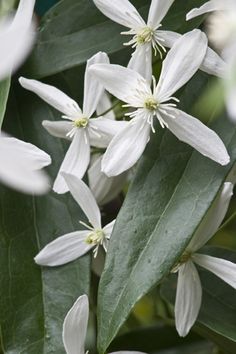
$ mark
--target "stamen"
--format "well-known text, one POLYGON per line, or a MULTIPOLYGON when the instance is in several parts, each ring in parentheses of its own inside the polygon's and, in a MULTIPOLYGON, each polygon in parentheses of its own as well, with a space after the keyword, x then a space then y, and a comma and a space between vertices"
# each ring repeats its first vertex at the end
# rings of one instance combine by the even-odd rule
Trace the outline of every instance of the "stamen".
POLYGON ((173 268, 171 271, 171 273, 176 273, 182 265, 188 261, 189 261, 190 257, 191 259, 192 253, 187 251, 185 252, 184 252, 177 263, 173 268))

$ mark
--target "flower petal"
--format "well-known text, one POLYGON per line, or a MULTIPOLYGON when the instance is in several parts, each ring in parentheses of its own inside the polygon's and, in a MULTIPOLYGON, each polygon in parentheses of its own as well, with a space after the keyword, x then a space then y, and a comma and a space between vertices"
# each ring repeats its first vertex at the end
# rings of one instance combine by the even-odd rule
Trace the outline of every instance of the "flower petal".
POLYGON ((61 194, 65 193, 69 190, 67 185, 62 174, 64 172, 73 174, 79 178, 83 177, 88 167, 90 159, 90 147, 86 131, 79 128, 74 136, 69 148, 62 163, 56 179, 54 183, 53 189, 56 193, 61 194))
POLYGON ((67 354, 85 354, 85 342, 87 330, 88 321, 89 313, 89 306, 87 294, 79 297, 67 314, 64 321, 63 326, 63 331, 62 335, 63 339, 63 343, 67 354))
POLYGON ((202 289, 200 279, 196 268, 192 262, 188 261, 179 268, 178 275, 177 290, 175 304, 175 318, 176 328, 178 332, 181 337, 185 337, 189 332, 196 320, 200 309, 202 297, 202 289))
POLYGON ((69 97, 61 91, 53 86, 42 83, 36 80, 32 80, 21 77, 19 80, 20 84, 26 89, 33 92, 50 105, 52 106, 69 117, 75 118, 82 114, 81 110, 76 102, 69 97))
POLYGON ((42 123, 43 126, 48 132, 50 134, 53 136, 70 140, 72 139, 66 135, 71 131, 72 127, 71 123, 66 121, 50 121, 44 120, 42 123))
MULTIPOLYGON (((235 99, 236 95, 236 83, 235 86, 227 87, 226 90, 226 105, 228 112, 229 115, 233 122, 234 121, 235 123, 236 119, 236 103, 235 99)), ((225 85, 227 85, 226 81, 225 80, 225 85)))
POLYGON ((145 26, 145 23, 142 18, 139 14, 134 6, 127 0, 93 0, 95 4, 102 13, 109 18, 115 22, 116 22, 126 27, 133 29, 139 28, 145 26))
POLYGON ((109 59, 106 53, 100 52, 97 53, 97 54, 90 58, 87 62, 86 71, 85 70, 84 91, 83 113, 86 117, 90 118, 95 111, 97 107, 99 101, 104 91, 103 87, 96 78, 95 79, 89 70, 89 69, 91 65, 99 63, 104 63, 109 64, 109 59))
POLYGON ((162 38, 164 40, 163 45, 165 47, 171 48, 178 39, 182 37, 182 35, 178 33, 171 31, 158 30, 157 33, 158 37, 162 38))
POLYGON ((124 121, 117 121, 108 119, 101 117, 100 118, 90 119, 89 130, 90 144, 95 147, 106 148, 111 141, 113 137, 117 134, 128 125, 128 122, 124 121))
POLYGON ((174 0, 152 0, 151 5, 149 11, 148 20, 147 24, 152 28, 156 29, 156 28, 161 22, 163 18, 164 18, 172 4, 173 4, 174 0))
POLYGON ((89 251, 93 247, 85 242, 86 237, 89 233, 88 229, 84 231, 76 231, 59 237, 44 247, 37 255, 34 259, 37 264, 44 266, 57 266, 61 265, 66 264, 80 257, 89 251))
POLYGON ((236 289, 236 264, 226 260, 206 255, 198 254, 194 254, 192 257, 195 263, 196 263, 202 267, 213 273, 224 281, 231 286, 236 289))
POLYGON ((42 194, 49 190, 50 185, 49 180, 45 173, 41 169, 51 163, 51 159, 49 155, 44 152, 33 145, 14 138, 0 136, 0 180, 5 184, 13 188, 26 193, 35 194, 42 194))
POLYGON ((152 47, 150 43, 145 44, 137 46, 136 50, 133 53, 128 65, 128 68, 133 70, 137 72, 144 77, 149 84, 151 83, 152 75, 152 47))
POLYGON ((109 177, 118 175, 132 167, 138 160, 142 154, 149 140, 150 130, 150 125, 147 123, 143 123, 143 119, 134 119, 128 123, 127 127, 126 127, 118 134, 114 137, 107 149, 102 161, 102 171, 109 177))
POLYGON ((110 109, 110 111, 105 114, 104 117, 105 118, 113 120, 115 120, 115 116, 114 112, 112 108, 112 104, 110 98, 107 93, 104 93, 100 99, 97 106, 96 112, 98 116, 104 115, 102 114, 110 109))
POLYGON ((128 103, 135 107, 139 106, 140 102, 136 101, 133 96, 136 94, 136 90, 141 87, 143 91, 144 89, 150 96, 151 92, 150 87, 144 78, 139 74, 133 70, 117 65, 98 64, 94 64, 90 69, 94 74, 100 81, 104 86, 106 90, 116 97, 123 101, 128 103))
POLYGON ((191 252, 195 252, 207 243, 209 239, 213 236, 218 229, 222 222, 226 214, 231 198, 233 194, 233 184, 229 182, 225 182, 219 194, 213 203, 194 235, 188 247, 187 247, 191 252))
POLYGON ((174 119, 168 116, 163 116, 165 121, 168 125, 168 127, 173 134, 177 136, 178 139, 190 145, 195 149, 205 156, 213 160, 222 165, 226 165, 229 163, 230 159, 226 149, 222 141, 217 134, 202 123, 197 119, 191 116, 180 110, 175 110, 177 111, 176 118, 174 119))
POLYGON ((225 2, 220 0, 211 0, 202 5, 201 7, 192 9, 188 14, 187 12, 186 19, 187 21, 192 19, 198 16, 211 12, 225 9, 225 2))
POLYGON ((114 225, 116 221, 117 220, 113 220, 113 221, 106 225, 103 229, 103 230, 105 233, 108 239, 109 238, 110 238, 112 232, 114 227, 114 225))
POLYGON ((158 85, 157 96, 160 102, 168 98, 191 79, 191 78, 200 67, 206 54, 207 46, 207 38, 205 34, 199 30, 196 29, 190 32, 189 32, 182 36, 175 42, 173 46, 168 53, 163 63, 162 69, 158 85), (195 56, 196 51, 199 55, 195 56))
POLYGON ((99 208, 95 199, 87 185, 80 179, 75 176, 71 174, 64 173, 63 175, 65 179, 71 193, 73 197, 81 208, 85 214, 92 226, 96 229, 100 229, 101 227, 101 214, 99 208))
POLYGON ((29 52, 34 42, 35 37, 34 32, 35 27, 32 21, 33 12, 35 1, 21 0, 18 7, 16 14, 13 21, 5 19, 1 25, 0 42, 0 49, 1 53, 0 62, 0 80, 1 80, 8 75, 10 75, 12 70, 15 70, 22 62, 25 58, 29 52))

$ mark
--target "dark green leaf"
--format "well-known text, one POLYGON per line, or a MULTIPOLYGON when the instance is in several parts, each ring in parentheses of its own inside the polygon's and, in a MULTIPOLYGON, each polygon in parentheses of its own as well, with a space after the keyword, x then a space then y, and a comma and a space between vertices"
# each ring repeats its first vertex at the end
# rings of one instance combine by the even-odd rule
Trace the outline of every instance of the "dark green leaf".
MULTIPOLYGON (((2 345, 5 353, 18 354, 48 354, 54 353, 61 354, 65 353, 62 343, 62 323, 66 313, 79 295, 89 291, 90 268, 90 260, 87 256, 70 264, 60 267, 51 269, 47 268, 42 269, 34 263, 33 258, 43 246, 60 235, 73 231, 80 228, 79 223, 82 213, 69 194, 64 196, 59 196, 52 192, 46 196, 40 197, 26 196, 1 187, 0 228, 0 260, 1 264, 0 287, 0 316, 2 345)), ((54 179, 61 161, 65 153, 66 145, 63 140, 52 137, 42 128, 41 123, 43 119, 56 120, 60 115, 34 96, 20 89, 11 99, 7 116, 5 129, 10 133, 34 144, 51 154, 53 162, 49 169, 50 174, 54 179)))
MULTIPOLYGON (((203 297, 202 304, 197 323, 196 324, 196 330, 203 335, 215 341, 220 346, 227 350, 227 353, 231 353, 234 354, 236 349, 236 301, 235 290, 224 282, 208 271, 199 268, 203 291, 203 297)), ((223 249, 210 247, 205 247, 201 253, 211 255, 220 258, 226 259, 236 263, 236 253, 234 252, 223 249)), ((174 303, 176 287, 176 276, 171 276, 162 286, 162 293, 165 298, 173 304, 174 303)))
MULTIPOLYGON (((65 0, 60 2, 49 11, 43 19, 40 29, 38 41, 25 70, 25 75, 40 78, 51 75, 78 65, 84 64, 92 55, 99 51, 104 51, 109 54, 116 53, 116 63, 118 58, 123 56, 123 52, 119 53, 123 47, 123 42, 128 40, 119 34, 124 28, 109 20, 100 13, 95 6, 92 0, 65 0)), ((202 4, 204 0, 189 0, 184 2, 181 0, 176 0, 162 24, 165 29, 183 32, 193 28, 200 23, 199 19, 187 23, 185 20, 186 13, 195 6, 202 4)), ((149 6, 145 0, 136 0, 132 2, 146 19, 149 6)))
MULTIPOLYGON (((191 150, 189 146, 180 142, 167 130, 160 129, 152 139, 139 165, 136 177, 128 193, 124 204, 116 223, 107 255, 105 270, 101 279, 99 295, 99 351, 104 352, 124 322, 135 303, 155 285, 161 281, 170 271, 186 247, 206 212, 212 203, 224 180, 231 169, 236 158, 236 128, 228 120, 226 116, 222 116, 221 119, 215 121, 212 128, 220 134, 230 153, 232 161, 228 166, 223 167, 191 150)), ((206 81, 197 76, 186 87, 181 97, 181 101, 185 108, 190 107, 199 91, 206 85, 206 81)))
POLYGON ((10 85, 10 78, 8 78, 1 82, 0 83, 0 131, 1 129, 2 123, 4 118, 6 107, 9 93, 10 85))

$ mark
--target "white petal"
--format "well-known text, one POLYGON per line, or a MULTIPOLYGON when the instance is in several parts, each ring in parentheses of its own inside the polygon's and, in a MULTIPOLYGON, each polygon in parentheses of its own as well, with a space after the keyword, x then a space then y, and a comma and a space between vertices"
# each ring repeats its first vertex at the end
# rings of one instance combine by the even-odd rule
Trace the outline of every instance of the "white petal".
POLYGON ((204 14, 211 12, 220 10, 224 10, 225 6, 225 2, 221 0, 211 0, 213 1, 209 1, 202 5, 201 7, 192 9, 186 16, 186 20, 191 20, 191 19, 204 14))
POLYGON ((84 96, 83 109, 83 113, 86 117, 90 118, 97 108, 98 103, 104 91, 103 87, 95 77, 94 78, 89 69, 92 64, 103 63, 109 64, 109 59, 106 53, 100 52, 99 52, 88 60, 87 63, 85 74, 84 87, 84 96))
POLYGON ((33 21, 32 23, 33 10, 35 2, 34 0, 21 0, 16 13, 15 17, 13 21, 5 20, 3 25, 1 23, 0 44, 0 50, 1 54, 0 61, 0 80, 7 76, 11 74, 11 71, 16 69, 23 61, 29 52, 34 42, 35 37, 34 32, 35 27, 33 21))
POLYGON ((69 148, 62 163, 56 179, 54 183, 53 190, 57 193, 61 194, 65 193, 69 190, 67 185, 62 175, 63 172, 73 174, 79 178, 83 177, 88 167, 90 159, 90 149, 89 140, 86 136, 86 131, 82 129, 78 129, 74 136, 69 148))
POLYGON ((150 87, 144 78, 139 74, 133 70, 117 65, 95 64, 90 69, 94 74, 100 81, 104 86, 106 90, 116 97, 123 101, 128 103, 136 107, 136 102, 133 97, 137 89, 141 88, 147 92, 147 94, 151 94, 150 87))
POLYGON ((96 229, 100 229, 101 227, 101 216, 100 211, 95 199, 87 185, 80 179, 75 176, 71 174, 64 174, 64 177, 66 181, 70 191, 73 197, 81 208, 85 214, 92 226, 96 229))
POLYGON ((88 230, 84 231, 76 231, 59 237, 44 247, 38 254, 34 259, 37 264, 44 266, 57 266, 62 265, 75 260, 83 255, 89 251, 93 247, 85 242, 86 236, 88 236, 89 232, 88 230))
POLYGON ((46 102, 55 108, 69 117, 76 118, 82 114, 82 113, 77 103, 61 91, 53 86, 42 83, 36 80, 32 80, 21 77, 19 80, 20 84, 26 89, 33 92, 46 102))
POLYGON ((124 121, 117 121, 108 119, 101 117, 100 118, 90 119, 89 128, 89 132, 90 142, 91 146, 103 148, 106 148, 111 141, 113 137, 117 134, 128 125, 128 122, 124 121))
POLYGON ((47 192, 50 185, 49 180, 45 173, 41 169, 51 163, 51 159, 49 155, 44 152, 33 145, 14 138, 0 136, 0 180, 8 186, 26 193, 35 194, 41 194, 47 192))
POLYGON ((236 289, 236 264, 226 260, 210 256, 199 254, 194 254, 193 257, 194 262, 198 264, 202 267, 208 270, 213 273, 224 281, 231 286, 236 289))
POLYGON ((110 98, 107 93, 104 93, 100 99, 97 106, 96 112, 98 116, 104 115, 102 114, 110 109, 110 111, 103 116, 108 119, 115 120, 115 115, 113 110, 111 109, 112 105, 110 98))
POLYGON ((102 171, 110 177, 118 175, 132 167, 138 160, 141 156, 149 140, 150 130, 150 125, 147 123, 143 124, 143 118, 129 121, 128 126, 124 128, 121 132, 114 137, 107 149, 102 161, 102 171))
POLYGON ((136 50, 133 53, 128 65, 128 68, 133 70, 137 72, 144 77, 149 84, 151 83, 152 75, 152 47, 150 43, 145 44, 137 46, 136 50))
MULTIPOLYGON (((222 58, 214 51, 209 47, 208 46, 205 57, 200 67, 201 70, 208 73, 209 74, 214 75, 220 77, 224 77, 225 75, 226 68, 226 64, 222 58)), ((158 35, 163 39, 164 39, 163 45, 166 47, 171 48, 174 44, 181 36, 181 34, 175 32, 169 31, 157 31, 158 35)))
POLYGON ((67 314, 64 321, 63 326, 63 331, 62 335, 63 339, 63 343, 67 354, 85 354, 85 342, 87 330, 88 321, 89 313, 89 308, 88 297, 85 295, 79 297, 67 314))
POLYGON ((115 198, 121 191, 127 179, 127 175, 128 174, 124 173, 116 177, 107 177, 101 170, 101 162, 103 155, 95 158, 88 171, 89 185, 95 197, 95 198, 99 205, 103 205, 109 202, 115 198))
POLYGON ((205 216, 199 227, 195 233, 188 247, 191 252, 195 252, 207 243, 209 239, 213 236, 218 229, 222 222, 226 214, 231 198, 233 194, 233 184, 229 182, 225 182, 219 194, 213 203, 211 207, 205 216))
POLYGON ((127 0, 93 0, 95 4, 102 13, 109 18, 114 21, 126 27, 128 27, 132 29, 140 28, 145 26, 145 23, 142 18, 139 14, 134 6, 127 0))
POLYGON ((113 221, 106 225, 103 229, 103 230, 105 233, 108 239, 109 238, 110 238, 112 232, 114 227, 114 225, 116 221, 117 220, 113 220, 113 221))
POLYGON ((159 91, 158 95, 158 99, 162 101, 163 100, 169 97, 190 80, 191 78, 200 67, 206 54, 207 46, 207 38, 205 34, 199 30, 196 29, 190 32, 189 32, 182 36, 175 42, 173 46, 168 53, 166 58, 163 63, 161 74, 158 86, 159 91), (196 51, 199 55, 195 56, 196 51))
POLYGON ((192 262, 188 261, 179 268, 178 275, 177 290, 175 304, 175 318, 176 328, 180 336, 183 337, 187 335, 194 324, 197 318, 200 309, 202 297, 202 289, 200 279, 196 268, 192 262))
POLYGON ((205 156, 213 160, 222 165, 226 165, 229 163, 230 159, 224 144, 217 134, 206 126, 199 120, 191 116, 180 110, 176 110, 176 117, 175 119, 165 116, 164 119, 172 133, 178 137, 178 139, 190 145, 195 149, 205 156))
POLYGON ((72 129, 72 125, 70 122, 64 121, 50 121, 44 120, 42 123, 43 127, 53 136, 70 140, 72 139, 67 136, 67 135, 71 130, 72 129))
POLYGON ((172 4, 173 4, 174 0, 152 0, 149 12, 148 19, 148 26, 155 29, 161 22, 163 18, 164 18, 172 4))

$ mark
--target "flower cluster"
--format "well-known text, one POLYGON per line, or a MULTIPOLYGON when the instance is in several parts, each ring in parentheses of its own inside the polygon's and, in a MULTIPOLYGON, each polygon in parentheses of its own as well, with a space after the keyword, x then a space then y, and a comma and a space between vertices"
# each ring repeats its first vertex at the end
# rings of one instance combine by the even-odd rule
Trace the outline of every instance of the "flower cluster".
MULTIPOLYGON (((229 52, 231 53, 236 42, 231 36, 236 27, 233 20, 224 36, 224 55, 220 56, 209 47, 207 36, 202 31, 195 29, 182 35, 171 31, 160 29, 162 21, 175 0, 152 0, 146 23, 129 0, 94 0, 95 4, 101 12, 112 20, 129 29, 121 34, 131 38, 124 44, 132 47, 134 51, 127 67, 111 64, 107 54, 100 52, 88 59, 84 77, 83 107, 56 87, 31 79, 20 77, 19 81, 22 87, 34 93, 61 113, 61 120, 54 122, 47 120, 43 121, 43 127, 54 137, 68 140, 70 144, 53 185, 53 191, 59 194, 70 193, 83 211, 87 220, 80 221, 84 229, 60 236, 43 248, 35 258, 36 263, 43 266, 58 266, 70 262, 92 250, 95 258, 98 254, 100 246, 107 252, 115 220, 105 226, 102 226, 100 206, 109 201, 122 189, 130 170, 139 160, 150 140, 161 129, 169 129, 178 139, 191 146, 203 155, 221 165, 228 165, 230 158, 224 144, 218 135, 196 118, 179 109, 178 90, 184 86, 199 69, 222 78, 229 76, 227 67, 229 52), (126 112, 123 120, 116 120, 109 94, 122 102, 126 112), (161 72, 158 78, 152 73, 152 58, 158 55, 163 60, 161 72), (88 186, 82 179, 88 172, 88 186)), ((226 213, 232 194, 233 184, 226 182, 205 218, 182 256, 172 271, 178 273, 178 281, 175 308, 176 327, 180 336, 185 336, 196 321, 201 304, 202 288, 196 264, 214 273, 230 285, 236 289, 236 265, 228 261, 196 253, 214 234, 220 225, 226 213)), ((50 156, 34 146, 1 133, 0 138, 0 180, 12 187, 28 193, 45 193, 49 186, 48 178, 41 169, 51 163, 50 156)), ((0 44, 1 52, 8 53, 0 58, 0 79, 5 78, 19 66, 29 51, 34 41, 33 0, 21 0, 13 20, 7 19, 0 28, 0 44)), ((82 295, 76 302, 65 318, 63 329, 63 339, 67 354, 85 353, 84 346, 89 311, 87 295, 82 295)), ((223 17, 234 6, 231 1, 222 3, 213 0, 187 14, 187 20, 206 12, 220 10, 223 17)), ((229 112, 236 112, 235 101, 232 97, 235 93, 235 86, 231 82, 228 99, 229 112)), ((219 20, 211 18, 211 26, 219 20)), ((236 9, 232 16, 236 16, 236 9)))

